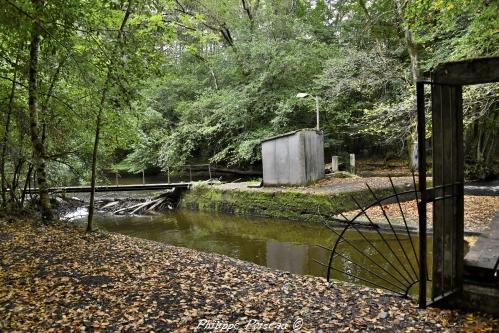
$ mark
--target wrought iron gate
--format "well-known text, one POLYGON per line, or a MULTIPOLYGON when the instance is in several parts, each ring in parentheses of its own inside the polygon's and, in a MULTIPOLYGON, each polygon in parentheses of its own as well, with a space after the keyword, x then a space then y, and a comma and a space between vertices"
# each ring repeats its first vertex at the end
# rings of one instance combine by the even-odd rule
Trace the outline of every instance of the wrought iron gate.
POLYGON ((493 57, 446 63, 440 65, 432 72, 430 81, 421 81, 417 83, 418 175, 418 185, 413 175, 414 190, 398 194, 390 178, 393 194, 380 200, 368 186, 374 203, 364 208, 353 198, 361 212, 351 219, 344 216, 341 222, 345 225, 341 228, 326 222, 327 226, 337 237, 331 248, 324 247, 330 254, 328 263, 318 262, 327 268, 327 277, 329 281, 333 271, 352 277, 356 281, 386 289, 403 296, 408 296, 412 288, 418 284, 419 292, 418 298, 420 307, 447 301, 449 297, 462 291, 463 284, 464 239, 464 169, 462 85, 499 82, 499 57, 493 57), (425 85, 431 85, 431 109, 432 187, 427 187, 427 167, 425 93, 425 85), (419 242, 413 239, 414 234, 409 230, 399 197, 403 195, 411 195, 417 201, 419 242), (398 204, 404 228, 396 231, 383 206, 383 202, 394 198, 398 204), (388 235, 380 232, 380 226, 369 217, 368 208, 379 206, 389 227, 387 231, 392 234, 392 246, 387 239, 388 235), (433 218, 431 270, 428 269, 427 218, 427 206, 431 202, 433 206, 433 218), (370 245, 368 250, 361 249, 346 236, 348 230, 352 230, 370 245), (358 253, 361 259, 355 260, 344 253, 345 246, 358 253), (427 283, 431 281, 431 302, 427 301, 427 283), (368 232, 374 233, 375 237, 368 237, 368 232), (361 221, 362 215, 367 220, 361 221))

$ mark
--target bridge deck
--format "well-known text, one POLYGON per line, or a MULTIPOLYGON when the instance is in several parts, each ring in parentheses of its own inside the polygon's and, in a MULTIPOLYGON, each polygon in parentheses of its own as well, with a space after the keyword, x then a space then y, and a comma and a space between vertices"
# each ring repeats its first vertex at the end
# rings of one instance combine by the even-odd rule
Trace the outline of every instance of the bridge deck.
MULTIPOLYGON (((187 189, 191 187, 191 182, 185 182, 187 183, 181 182, 183 183, 169 183, 147 184, 119 185, 103 185, 95 187, 95 192, 107 192, 130 191, 136 191, 159 190, 179 188, 183 188, 187 189)), ((57 187, 49 188, 49 192, 54 193, 84 193, 92 191, 90 186, 69 186, 67 187, 57 187)), ((38 193, 38 188, 33 189, 28 189, 28 193, 38 193)))

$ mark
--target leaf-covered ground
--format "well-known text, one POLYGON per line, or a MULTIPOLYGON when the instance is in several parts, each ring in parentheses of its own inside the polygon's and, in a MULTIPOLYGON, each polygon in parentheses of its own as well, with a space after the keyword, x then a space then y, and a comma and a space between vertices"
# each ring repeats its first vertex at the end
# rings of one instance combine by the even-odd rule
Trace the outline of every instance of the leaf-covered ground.
POLYGON ((29 222, 0 222, 0 331, 92 332, 191 331, 214 331, 206 328, 226 324, 242 331, 273 331, 280 327, 288 331, 302 323, 301 331, 330 332, 375 331, 410 332, 463 331, 491 331, 497 322, 490 317, 436 309, 421 310, 411 301, 388 295, 382 291, 338 282, 328 286, 324 279, 290 274, 276 271, 216 254, 209 254, 115 234, 86 234, 72 227, 60 225, 46 227, 34 226, 29 222))
MULTIPOLYGON (((466 231, 481 232, 486 230, 496 212, 499 211, 499 196, 478 196, 464 195, 464 223, 466 231)), ((385 213, 392 221, 401 224, 401 215, 400 210, 401 208, 409 226, 418 227, 418 216, 417 205, 414 199, 410 201, 402 202, 400 208, 397 203, 383 205, 383 210, 378 206, 374 206, 367 211, 368 216, 374 221, 382 223, 386 223, 385 213)), ((433 210, 431 204, 427 206, 427 222, 429 227, 432 228, 432 218, 433 210)), ((356 210, 344 213, 347 217, 351 218, 358 214, 361 210, 356 210)))

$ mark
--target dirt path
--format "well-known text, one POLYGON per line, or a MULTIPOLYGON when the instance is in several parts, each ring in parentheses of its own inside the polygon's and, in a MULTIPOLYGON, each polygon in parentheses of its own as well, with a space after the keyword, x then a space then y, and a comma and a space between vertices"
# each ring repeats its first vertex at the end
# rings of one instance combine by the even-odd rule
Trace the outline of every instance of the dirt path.
POLYGON ((435 309, 421 310, 411 301, 388 295, 382 291, 338 282, 328 286, 323 278, 300 276, 276 271, 219 255, 204 253, 114 234, 85 234, 71 227, 56 226, 42 227, 0 222, 0 331, 93 332, 132 332, 161 331, 165 332, 222 331, 224 326, 243 331, 274 331, 280 328, 290 332, 294 325, 304 331, 327 332, 357 331, 426 332, 490 329, 498 323, 487 317, 435 309))

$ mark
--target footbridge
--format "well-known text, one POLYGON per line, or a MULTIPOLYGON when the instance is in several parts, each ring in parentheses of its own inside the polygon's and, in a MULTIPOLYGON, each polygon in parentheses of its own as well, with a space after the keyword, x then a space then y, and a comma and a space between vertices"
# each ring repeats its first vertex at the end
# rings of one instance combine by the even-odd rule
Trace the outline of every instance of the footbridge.
MULTIPOLYGON (((133 191, 163 190, 172 189, 188 189, 192 186, 192 182, 182 182, 178 183, 168 183, 146 184, 120 185, 105 185, 95 186, 95 192, 110 192, 133 191)), ((52 187, 48 189, 48 193, 88 193, 92 190, 91 186, 68 186, 66 187, 52 187)), ((27 189, 25 193, 32 194, 38 193, 39 189, 37 188, 33 188, 31 189, 27 189)))

